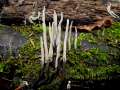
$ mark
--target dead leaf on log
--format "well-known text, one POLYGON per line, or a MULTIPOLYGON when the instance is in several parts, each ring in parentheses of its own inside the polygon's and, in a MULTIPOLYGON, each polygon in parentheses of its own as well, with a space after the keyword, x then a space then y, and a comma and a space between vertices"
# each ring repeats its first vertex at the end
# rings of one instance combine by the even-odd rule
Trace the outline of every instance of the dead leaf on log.
POLYGON ((89 31, 100 29, 104 27, 110 27, 111 26, 113 21, 111 17, 106 17, 102 18, 100 20, 100 18, 96 20, 94 20, 96 21, 91 24, 83 25, 79 26, 74 26, 71 28, 75 29, 75 27, 77 27, 78 31, 86 32, 86 31, 90 32, 89 31))

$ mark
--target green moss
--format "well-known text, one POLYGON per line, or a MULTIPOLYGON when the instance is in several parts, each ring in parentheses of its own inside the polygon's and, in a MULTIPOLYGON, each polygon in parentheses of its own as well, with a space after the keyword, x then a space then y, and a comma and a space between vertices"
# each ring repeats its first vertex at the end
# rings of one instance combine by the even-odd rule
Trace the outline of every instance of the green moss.
POLYGON ((120 60, 119 62, 120 56, 120 50, 119 46, 120 40, 120 24, 118 23, 114 23, 112 27, 110 28, 105 29, 91 32, 92 33, 80 33, 79 37, 78 38, 78 44, 79 48, 76 50, 71 50, 68 54, 67 59, 68 57, 68 61, 66 65, 66 72, 67 70, 66 78, 83 79, 93 79, 97 80, 102 79, 107 79, 111 78, 111 75, 115 73, 120 73, 120 64, 119 66, 120 60), (83 46, 80 45, 82 45, 81 42, 83 41, 87 41, 87 48, 83 46))
POLYGON ((96 40, 92 34, 93 33, 80 33, 78 39, 78 43, 80 43, 82 41, 87 40, 91 43, 96 43, 96 40))
MULTIPOLYGON (((23 78, 29 81, 31 81, 37 78, 41 67, 40 62, 40 38, 42 30, 41 25, 33 25, 31 26, 12 26, 13 30, 21 33, 27 40, 26 44, 20 48, 19 53, 20 51, 19 56, 19 58, 12 58, 14 57, 7 58, 9 59, 4 62, 1 62, 7 66, 10 63, 12 62, 10 61, 18 61, 12 64, 17 64, 15 65, 19 68, 17 68, 15 74, 16 72, 16 77, 23 78), (36 28, 37 30, 34 29, 36 28), (7 62, 8 64, 6 64, 7 62)), ((7 70, 8 69, 4 70, 3 71, 3 67, 1 63, 0 67, 1 65, 0 69, 2 72, 6 72, 7 70)), ((0 28, 2 27, 3 30, 5 27, 4 25, 1 25, 0 28)))
MULTIPOLYGON (((96 80, 107 79, 113 78, 110 76, 115 73, 120 73, 120 60, 119 62, 120 56, 120 32, 120 23, 116 23, 110 28, 104 29, 91 32, 92 33, 80 33, 78 39, 78 44, 77 42, 78 48, 77 50, 72 49, 68 52, 67 53, 67 59, 68 59, 65 65, 65 69, 66 73, 65 78, 67 79, 71 78, 78 79, 92 79, 96 80), (88 43, 86 44, 89 44, 87 48, 83 46, 80 45, 82 45, 82 41, 87 41, 88 43)), ((41 70, 40 61, 40 38, 42 30, 41 25, 36 25, 38 24, 31 26, 12 26, 12 28, 16 31, 20 32, 21 34, 27 38, 27 42, 20 50, 20 57, 12 64, 16 64, 18 67, 16 72, 16 76, 26 80, 31 81, 38 78, 39 71, 41 70)), ((60 79, 58 78, 51 83, 51 84, 43 86, 40 87, 40 90, 57 90, 59 87, 60 83, 60 79)), ((4 72, 4 64, 7 65, 5 62, 2 64, 0 64, 0 72, 4 72)), ((10 59, 6 62, 8 63, 12 63, 13 59, 10 59)), ((0 27, 1 29, 1 25, 0 27)))
POLYGON ((0 72, 3 72, 4 70, 5 64, 1 63, 0 63, 0 72))
POLYGON ((9 28, 9 26, 4 25, 0 24, 0 30, 4 30, 5 28, 9 28))
POLYGON ((22 74, 22 78, 26 79, 30 81, 31 81, 37 78, 39 73, 41 69, 39 68, 41 68, 40 61, 40 38, 42 30, 41 25, 34 25, 32 26, 21 26, 19 27, 13 26, 14 29, 19 32, 24 36, 27 38, 27 42, 24 46, 20 48, 20 56, 18 61, 20 62, 17 64, 21 65, 19 66, 19 70, 17 70, 18 75, 20 73, 22 74))
POLYGON ((39 90, 59 90, 59 87, 61 83, 60 84, 60 79, 56 78, 57 79, 53 80, 53 82, 47 85, 44 85, 39 88, 39 90))

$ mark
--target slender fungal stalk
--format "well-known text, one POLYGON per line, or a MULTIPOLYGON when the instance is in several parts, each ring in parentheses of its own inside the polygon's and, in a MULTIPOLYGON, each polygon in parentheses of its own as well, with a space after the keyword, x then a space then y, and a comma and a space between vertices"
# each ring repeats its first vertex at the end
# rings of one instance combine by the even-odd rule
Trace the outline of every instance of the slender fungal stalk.
POLYGON ((61 18, 59 22, 59 25, 61 25, 63 20, 63 12, 61 12, 61 18))
POLYGON ((56 44, 57 32, 58 31, 57 28, 58 27, 57 22, 57 14, 54 10, 53 19, 53 23, 54 21, 53 26, 53 32, 54 34, 53 35, 55 44, 54 42, 54 47, 57 43, 56 44))
POLYGON ((77 28, 75 26, 75 37, 74 44, 74 48, 77 49, 77 34, 78 36, 77 32, 77 28))
POLYGON ((67 19, 66 29, 65 34, 64 42, 63 49, 63 61, 66 62, 66 51, 67 47, 66 49, 67 45, 67 40, 68 34, 69 24, 69 20, 67 19))
POLYGON ((48 53, 47 40, 46 30, 45 17, 45 7, 44 7, 42 16, 42 20, 43 32, 43 39, 44 43, 45 55, 45 63, 49 62, 48 61, 48 53))
POLYGON ((58 64, 58 60, 60 56, 61 46, 61 28, 59 28, 60 30, 58 32, 59 34, 57 38, 58 38, 57 41, 58 39, 57 43, 58 41, 57 46, 57 53, 55 63, 55 68, 57 68, 58 64))
POLYGON ((70 25, 70 28, 68 38, 68 50, 72 49, 71 48, 71 34, 72 30, 73 20, 70 25))
POLYGON ((61 12, 61 17, 58 27, 58 31, 56 43, 57 47, 57 53, 55 63, 55 68, 59 67, 58 66, 58 60, 60 56, 61 46, 61 24, 63 20, 63 14, 61 12))
POLYGON ((41 64, 42 68, 44 65, 44 55, 45 57, 44 52, 44 48, 43 39, 44 38, 40 37, 40 41, 41 49, 41 64))
POLYGON ((49 24, 49 32, 50 42, 49 53, 48 57, 49 55, 49 60, 52 61, 53 53, 53 33, 52 28, 50 22, 49 24))
POLYGON ((52 22, 52 44, 54 48, 54 22, 52 22))

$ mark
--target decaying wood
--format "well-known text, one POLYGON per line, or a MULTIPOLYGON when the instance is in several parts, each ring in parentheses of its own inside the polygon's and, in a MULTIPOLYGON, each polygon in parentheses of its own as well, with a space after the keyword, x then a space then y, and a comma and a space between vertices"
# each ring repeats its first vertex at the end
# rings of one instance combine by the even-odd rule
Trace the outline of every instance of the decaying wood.
POLYGON ((111 26, 113 21, 111 17, 103 17, 105 18, 98 19, 94 22, 87 25, 75 26, 71 27, 74 29, 76 26, 79 31, 84 31, 82 32, 86 31, 84 32, 89 31, 90 31, 98 29, 105 27, 110 27, 111 26))
MULTIPOLYGON (((62 22, 64 23, 65 20, 65 24, 66 24, 66 19, 75 19, 77 20, 73 20, 73 30, 76 26, 78 30, 83 31, 91 31, 98 28, 107 27, 111 26, 112 22, 112 19, 104 16, 108 16, 108 14, 106 8, 102 5, 100 1, 96 0, 87 0, 89 1, 81 0, 69 0, 69 2, 64 2, 67 0, 50 0, 50 2, 49 4, 48 2, 49 0, 38 0, 38 4, 37 9, 41 11, 44 5, 45 6, 49 6, 46 9, 48 15, 46 21, 47 23, 52 21, 51 16, 52 18, 52 14, 56 9, 57 13, 62 12, 64 13, 64 18, 67 18, 62 22), (89 20, 85 18, 87 17, 92 17, 94 18, 98 16, 103 17, 105 17, 104 18, 93 20, 89 20), (79 21, 80 19, 80 23, 79 21)), ((8 15, 8 16, 10 15, 12 19, 14 18, 14 16, 16 16, 21 19, 13 20, 12 20, 11 21, 9 25, 13 23, 11 22, 14 21, 13 25, 14 24, 19 23, 26 21, 23 19, 27 19, 31 14, 34 8, 33 5, 35 1, 37 2, 37 0, 29 0, 25 0, 23 4, 19 6, 17 6, 13 4, 7 7, 4 7, 2 12, 8 15)), ((2 17, 1 22, 3 22, 4 22, 6 18, 2 17)), ((119 7, 118 9, 114 8, 119 6, 115 6, 113 9, 115 12, 115 10, 119 10, 119 7)), ((8 23, 9 20, 7 20, 7 25, 8 23)), ((1 23, 3 24, 5 23, 1 23)))

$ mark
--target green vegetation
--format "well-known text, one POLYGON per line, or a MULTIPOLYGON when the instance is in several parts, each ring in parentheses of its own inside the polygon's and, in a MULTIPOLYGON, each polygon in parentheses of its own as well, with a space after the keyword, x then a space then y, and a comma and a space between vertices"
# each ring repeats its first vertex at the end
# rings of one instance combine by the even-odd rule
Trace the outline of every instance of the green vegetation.
MULTIPOLYGON (((0 65, 0 71, 1 73, 5 73, 8 72, 9 74, 9 68, 5 68, 8 66, 15 65, 17 68, 15 73, 15 77, 17 77, 22 78, 18 80, 24 79, 25 80, 32 81, 38 77, 38 74, 40 71, 41 66, 40 65, 40 38, 42 30, 41 25, 34 25, 32 26, 12 26, 13 30, 14 30, 21 33, 24 37, 25 36, 26 39, 27 37, 27 41, 25 45, 20 48, 19 53, 20 51, 19 58, 16 58, 10 57, 5 61, 0 61, 1 62, 0 65), (39 30, 39 31, 36 30, 40 29, 39 30)), ((3 29, 7 26, 3 25, 0 25, 0 30, 5 30, 3 29)), ((21 81, 16 81, 19 82, 21 81)))
MULTIPOLYGON (((99 30, 94 31, 90 33, 80 33, 78 39, 78 46, 77 50, 71 49, 67 54, 67 62, 65 65, 65 69, 66 73, 65 78, 67 79, 71 78, 76 79, 91 79, 98 80, 105 79, 109 79, 113 78, 112 76, 115 72, 116 74, 120 73, 120 60, 119 62, 120 56, 120 23, 114 23, 112 27, 110 28, 99 30)), ((15 73, 15 76, 20 78, 23 79, 30 81, 30 82, 37 78, 38 78, 39 70, 41 69, 40 62, 40 37, 42 30, 41 25, 34 25, 32 26, 13 26, 13 29, 19 32, 24 36, 26 37, 28 41, 27 42, 20 50, 20 55, 18 59, 16 60, 9 58, 9 60, 3 61, 1 61, 0 66, 0 73, 5 73, 7 70, 5 69, 6 67, 7 66, 12 64, 18 67, 15 73)), ((40 90, 58 90, 56 89, 60 84, 60 78, 58 77, 50 84, 46 87, 47 86, 42 86, 40 90)), ((0 28, 2 27, 0 24, 0 28)), ((9 73, 9 69, 7 68, 8 70, 9 73)))
POLYGON ((68 78, 79 79, 92 79, 96 80, 103 79, 108 79, 113 78, 112 75, 116 73, 116 74, 120 73, 120 60, 119 62, 120 56, 120 36, 120 23, 114 23, 112 27, 110 28, 105 29, 91 32, 92 33, 80 33, 80 34, 78 38, 78 46, 81 47, 76 50, 72 50, 69 52, 68 53, 68 63, 66 65, 67 72, 66 76, 67 80, 68 78), (84 45, 80 43, 84 41, 86 41, 88 42, 84 44, 86 45, 84 45))

